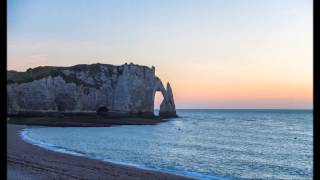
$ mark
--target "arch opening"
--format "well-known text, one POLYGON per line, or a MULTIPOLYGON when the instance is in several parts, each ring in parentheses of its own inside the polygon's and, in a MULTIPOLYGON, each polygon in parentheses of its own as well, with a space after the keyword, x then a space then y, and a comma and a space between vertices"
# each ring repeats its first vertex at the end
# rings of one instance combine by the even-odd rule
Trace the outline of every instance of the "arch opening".
POLYGON ((160 91, 156 91, 154 97, 154 114, 155 116, 159 116, 160 106, 160 105, 164 98, 162 92, 160 91))

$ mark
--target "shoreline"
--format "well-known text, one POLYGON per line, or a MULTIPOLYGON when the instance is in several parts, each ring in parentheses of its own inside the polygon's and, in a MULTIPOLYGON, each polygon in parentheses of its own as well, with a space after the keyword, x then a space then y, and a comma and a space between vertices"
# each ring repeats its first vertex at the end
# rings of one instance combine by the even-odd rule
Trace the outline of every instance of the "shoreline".
POLYGON ((25 141, 21 138, 20 133, 23 129, 32 127, 33 126, 9 124, 7 122, 7 178, 10 179, 175 179, 179 180, 188 179, 194 179, 190 177, 181 176, 153 170, 146 169, 125 165, 102 161, 81 156, 79 156, 48 150, 43 148, 29 143, 25 141))
POLYGON ((132 117, 112 118, 97 116, 82 116, 76 115, 78 116, 53 117, 22 117, 24 116, 18 117, 10 117, 7 119, 7 123, 10 124, 23 125, 38 126, 61 127, 108 127, 116 125, 154 125, 162 122, 166 122, 171 119, 156 117, 150 118, 132 117))

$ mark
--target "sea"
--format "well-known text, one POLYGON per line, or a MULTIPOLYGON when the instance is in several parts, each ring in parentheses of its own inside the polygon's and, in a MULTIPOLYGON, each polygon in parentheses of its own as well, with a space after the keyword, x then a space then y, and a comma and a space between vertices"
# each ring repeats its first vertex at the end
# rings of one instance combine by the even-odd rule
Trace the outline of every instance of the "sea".
POLYGON ((36 127, 24 129, 21 133, 22 138, 28 142, 50 150, 121 164, 175 174, 200 179, 295 179, 300 180, 313 179, 313 110, 277 110, 255 109, 238 110, 224 109, 181 109, 176 111, 179 117, 156 125, 128 125, 108 127, 36 127))

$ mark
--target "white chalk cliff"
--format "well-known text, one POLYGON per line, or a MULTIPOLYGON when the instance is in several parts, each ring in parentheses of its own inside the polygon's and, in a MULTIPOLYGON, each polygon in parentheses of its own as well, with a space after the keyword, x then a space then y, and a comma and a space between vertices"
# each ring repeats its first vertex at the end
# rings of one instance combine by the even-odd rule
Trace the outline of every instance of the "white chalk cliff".
POLYGON ((166 89, 159 78, 155 74, 155 67, 150 67, 131 64, 126 64, 119 66, 98 63, 89 65, 77 65, 69 67, 56 67, 48 66, 29 69, 25 72, 8 71, 7 90, 8 94, 7 96, 8 112, 19 112, 30 111, 34 112, 38 111, 45 112, 95 112, 99 109, 104 108, 111 112, 120 112, 130 114, 149 115, 153 115, 154 107, 154 99, 156 91, 160 91, 164 97, 160 107, 160 116, 171 117, 176 117, 176 112, 172 90, 168 82, 166 89))

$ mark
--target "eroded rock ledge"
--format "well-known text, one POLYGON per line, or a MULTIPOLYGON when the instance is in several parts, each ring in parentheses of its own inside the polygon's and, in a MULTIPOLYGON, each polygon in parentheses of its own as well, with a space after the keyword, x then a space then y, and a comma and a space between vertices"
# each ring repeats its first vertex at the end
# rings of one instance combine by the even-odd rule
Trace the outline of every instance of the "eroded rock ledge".
POLYGON ((120 114, 128 116, 154 116, 154 99, 156 91, 160 91, 164 97, 160 107, 160 111, 159 115, 163 117, 176 117, 176 112, 172 90, 168 82, 166 89, 159 78, 155 75, 155 67, 151 68, 130 63, 118 66, 100 63, 88 65, 83 64, 69 67, 60 67, 46 66, 29 69, 25 72, 8 71, 7 88, 8 95, 7 96, 8 114, 14 114, 28 112, 68 112, 93 113, 98 112, 104 114, 120 114))

